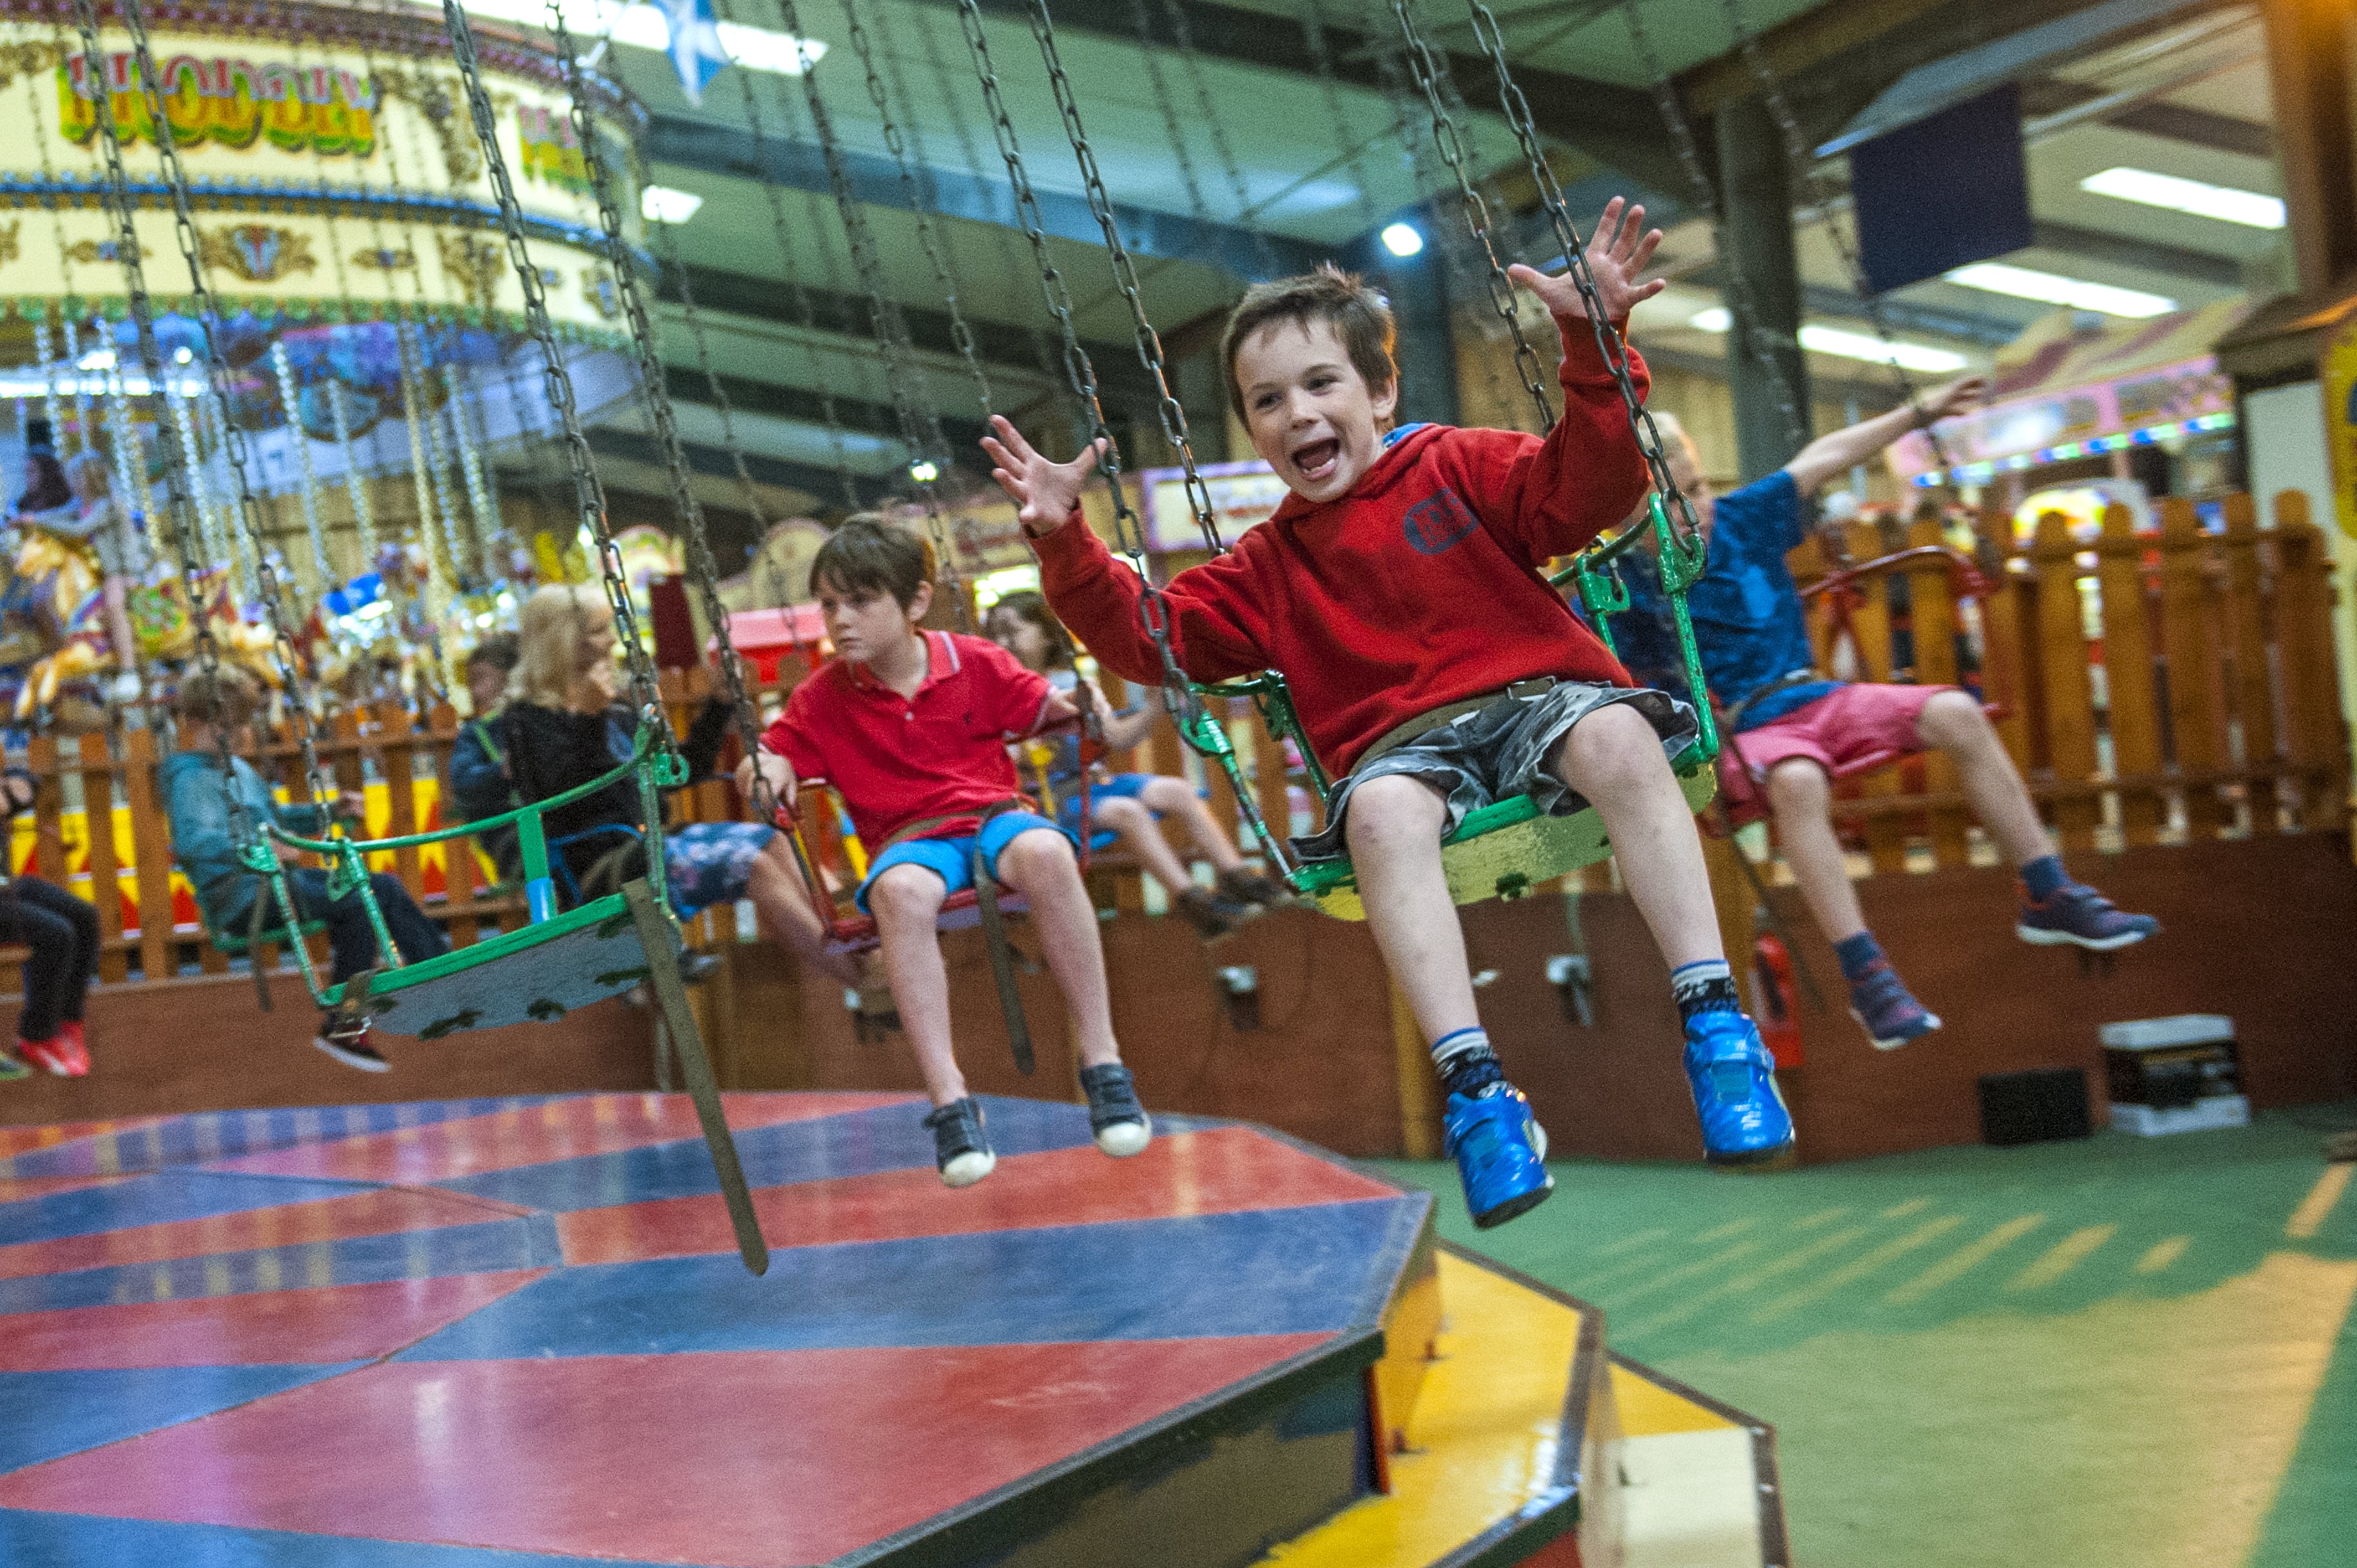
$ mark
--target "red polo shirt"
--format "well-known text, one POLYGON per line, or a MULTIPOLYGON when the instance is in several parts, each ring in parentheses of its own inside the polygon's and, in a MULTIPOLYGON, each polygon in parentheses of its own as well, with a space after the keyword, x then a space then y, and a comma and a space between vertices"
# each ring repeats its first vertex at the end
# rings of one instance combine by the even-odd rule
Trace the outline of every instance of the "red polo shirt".
POLYGON ((875 679, 866 666, 833 658, 795 688, 781 716, 764 734, 763 746, 790 761, 799 779, 823 776, 841 792, 862 842, 873 856, 899 828, 929 817, 952 817, 924 836, 958 836, 978 831, 979 816, 958 817, 960 811, 987 807, 1021 792, 1019 777, 1006 743, 1038 729, 1051 692, 1049 682, 991 641, 963 635, 928 632, 928 671, 914 695, 907 698, 875 679))

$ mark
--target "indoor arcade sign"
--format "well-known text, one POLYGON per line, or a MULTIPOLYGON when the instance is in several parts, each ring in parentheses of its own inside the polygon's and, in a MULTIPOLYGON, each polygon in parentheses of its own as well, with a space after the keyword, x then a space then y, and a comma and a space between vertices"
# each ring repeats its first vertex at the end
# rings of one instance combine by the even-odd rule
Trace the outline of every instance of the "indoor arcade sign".
MULTIPOLYGON (((367 158, 376 146, 375 113, 382 98, 374 82, 341 68, 179 54, 162 62, 165 113, 176 145, 188 147, 207 141, 230 148, 243 149, 263 139, 284 151, 367 158)), ((130 140, 156 140, 145 96, 135 84, 134 57, 128 50, 106 56, 104 90, 118 134, 130 140)), ((87 68, 87 56, 69 56, 57 69, 61 132, 73 142, 85 145, 95 133, 100 87, 87 68)))

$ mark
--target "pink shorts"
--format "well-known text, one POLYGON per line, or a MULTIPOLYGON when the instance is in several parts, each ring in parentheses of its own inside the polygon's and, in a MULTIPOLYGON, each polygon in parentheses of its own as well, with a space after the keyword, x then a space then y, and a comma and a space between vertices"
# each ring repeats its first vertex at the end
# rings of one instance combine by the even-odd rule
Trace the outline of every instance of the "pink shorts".
POLYGON ((1932 696, 1956 688, 1942 685, 1856 683, 1840 686, 1827 695, 1737 736, 1742 760, 1754 780, 1761 780, 1779 763, 1796 757, 1814 761, 1832 778, 1846 778, 1878 768, 1927 749, 1918 731, 1919 716, 1932 696))

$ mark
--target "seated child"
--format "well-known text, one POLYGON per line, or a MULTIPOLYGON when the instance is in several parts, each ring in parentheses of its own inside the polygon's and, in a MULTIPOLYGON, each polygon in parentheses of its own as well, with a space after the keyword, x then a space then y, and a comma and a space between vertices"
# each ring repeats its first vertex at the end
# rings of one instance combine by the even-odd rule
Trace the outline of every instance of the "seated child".
MULTIPOLYGON (((243 673, 224 667, 217 678, 198 671, 184 677, 173 700, 178 748, 164 760, 161 771, 174 854, 192 886, 210 930, 242 940, 251 929, 258 899, 264 930, 281 926, 281 913, 266 878, 241 867, 232 834, 231 789, 257 831, 272 821, 294 833, 317 837, 327 826, 317 808, 277 805, 268 785, 243 757, 232 757, 227 779, 219 760, 221 737, 244 730, 256 712, 256 693, 243 673)), ((329 983, 343 982, 376 965, 380 952, 366 903, 356 891, 330 898, 327 870, 290 865, 285 875, 299 921, 325 921, 333 950, 329 983)), ((370 878, 376 904, 403 961, 416 963, 447 950, 443 931, 423 914, 398 876, 378 872, 370 878)), ((366 1071, 385 1072, 391 1064, 370 1045, 365 1019, 353 1026, 326 1016, 313 1045, 343 1064, 366 1071)))
MULTIPOLYGON (((509 777, 522 801, 543 800, 587 783, 631 757, 637 715, 617 697, 617 638, 611 608, 597 587, 551 585, 534 591, 521 611, 521 653, 498 724, 509 777)), ((826 951, 824 926, 807 895, 785 837, 766 822, 683 823, 664 832, 666 888, 673 911, 682 918, 747 897, 794 952, 845 983, 856 985, 860 972, 848 957, 826 951)), ((561 858, 580 897, 593 897, 644 873, 637 832, 642 826, 642 801, 637 779, 627 777, 610 787, 543 814, 552 861, 561 858), (611 887, 590 886, 601 861, 613 875, 611 887)), ((709 703, 682 746, 692 778, 709 776, 731 717, 725 703, 709 703)))
MULTIPOLYGON (((1088 803, 1092 830, 1134 853, 1170 896, 1175 906, 1207 940, 1224 936, 1265 909, 1293 901, 1285 886, 1248 868, 1190 782, 1181 778, 1138 773, 1108 774, 1097 768, 1091 775, 1088 803), (1200 889, 1156 825, 1165 814, 1175 815, 1217 872, 1217 891, 1200 889)), ((1071 644, 1039 594, 1022 590, 1001 598, 988 615, 986 628, 992 639, 1061 693, 1072 692, 1081 679, 1071 666, 1071 644)), ((1057 736, 1047 773, 1060 825, 1077 834, 1081 825, 1081 736, 1057 736)), ((1114 714, 1099 693, 1096 699, 1108 750, 1125 750, 1138 744, 1151 731, 1156 709, 1143 703, 1114 714)))
MULTIPOLYGON (((17 1025, 16 1058, 0 1049, 0 1081, 26 1077, 27 1062, 60 1077, 86 1076, 91 1066, 82 1030, 86 993, 98 961, 100 932, 96 908, 64 888, 37 876, 0 877, 0 941, 25 944, 30 951, 23 965, 25 999, 17 1025)), ((12 767, 0 776, 0 791, 7 801, 0 823, 33 808, 38 786, 30 771, 12 767)))
MULTIPOLYGON (((1646 489, 1646 470, 1572 281, 1519 267, 1512 275, 1553 312, 1563 341, 1564 414, 1547 437, 1418 424, 1390 428, 1398 392, 1391 314, 1363 284, 1331 268, 1252 287, 1231 316, 1222 346, 1232 406, 1291 495, 1225 555, 1177 575, 1167 588, 1174 655, 1196 680, 1222 680, 1272 666, 1286 673, 1312 744, 1347 775, 1326 829, 1296 845, 1307 859, 1349 855, 1375 939, 1447 1084, 1446 1135, 1477 1225, 1499 1225, 1543 1201, 1552 1187, 1527 1101, 1507 1082, 1479 1020, 1462 934, 1444 878, 1439 841, 1472 810, 1526 792, 1549 812, 1599 811, 1628 885, 1666 961, 1686 1033, 1685 1067, 1713 1163, 1750 1164, 1778 1155, 1793 1139, 1767 1053, 1739 1004, 1720 943, 1699 840, 1669 762, 1697 732, 1692 711, 1663 693, 1637 688, 1538 571, 1624 518, 1646 489)), ((1133 680, 1159 680, 1162 661, 1137 619, 1141 584, 1076 516, 1096 453, 1060 465, 1045 460, 1002 418, 985 444, 1040 557, 1048 600, 1106 666, 1133 680)), ((1637 281, 1660 238, 1616 198, 1602 217, 1587 257, 1613 327, 1662 285, 1637 281)))
POLYGON ((956 1188, 982 1180, 996 1165, 979 1102, 968 1095, 952 1047, 948 982, 935 923, 947 897, 972 886, 976 867, 1022 895, 1075 1028, 1094 1141, 1110 1156, 1134 1155, 1147 1147, 1151 1127, 1114 1041, 1096 911, 1079 874, 1072 834, 1026 808, 1007 742, 1075 715, 1075 705, 993 642, 919 628, 932 601, 933 552, 921 537, 870 515, 847 519, 813 557, 810 576, 836 655, 795 688, 781 716, 764 735, 758 762, 788 806, 801 777, 823 777, 839 791, 872 860, 856 903, 874 917, 894 998, 934 1108, 927 1116, 942 1182, 956 1188))
MULTIPOLYGON (((1830 816, 1830 777, 1926 747, 1953 758, 1964 791, 2008 864, 2018 868, 2023 895, 2016 931, 2025 942, 2110 950, 2141 941, 2159 929, 2154 918, 2123 913, 2095 890, 2069 879, 2019 776, 1975 698, 1954 686, 1835 682, 1815 671, 1802 604, 1784 556, 1805 537, 1807 499, 1824 482, 1868 458, 1918 425, 1914 408, 1905 407, 1814 440, 1782 469, 1720 498, 1710 491, 1692 440, 1672 417, 1656 414, 1677 483, 1691 499, 1709 541, 1705 575, 1689 589, 1688 607, 1712 696, 1727 707, 1727 742, 1753 781, 1761 785, 1783 854, 1812 915, 1835 950, 1851 990, 1851 1009, 1877 1049, 1895 1049, 1941 1026, 1910 993, 1867 928, 1830 816)), ((1636 610, 1614 625, 1633 669, 1677 664, 1675 641, 1652 560, 1631 554, 1625 575, 1636 610)), ((1964 410, 1981 396, 1984 383, 1974 377, 1934 391, 1922 403, 1932 420, 1964 410)))
MULTIPOLYGON (((520 641, 513 634, 499 633, 485 637, 467 656, 463 670, 474 710, 453 741, 449 768, 453 821, 480 821, 506 813, 523 803, 511 780, 497 728, 509 681, 521 658, 520 641)), ((522 876, 519 839, 512 826, 477 835, 477 841, 502 882, 517 882, 522 876)))

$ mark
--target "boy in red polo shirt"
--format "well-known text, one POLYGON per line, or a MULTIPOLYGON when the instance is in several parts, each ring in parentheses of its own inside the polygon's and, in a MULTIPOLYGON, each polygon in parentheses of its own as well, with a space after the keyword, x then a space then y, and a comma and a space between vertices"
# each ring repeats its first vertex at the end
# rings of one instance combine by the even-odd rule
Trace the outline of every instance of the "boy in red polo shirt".
POLYGON ((1148 1145, 1151 1128, 1114 1042, 1096 911, 1079 874, 1072 835, 1021 803, 1019 779, 1006 743, 1076 715, 1071 702, 990 640, 920 629, 932 597, 933 554, 927 542, 875 516, 847 519, 813 557, 812 579, 836 655, 801 684, 762 739, 759 763, 780 800, 791 806, 798 777, 823 777, 840 791, 863 843, 877 849, 856 901, 874 917, 903 1028, 915 1052, 934 1108, 928 1116, 942 1182, 956 1188, 982 1180, 996 1165, 979 1102, 967 1094, 952 1047, 947 978, 935 928, 944 899, 971 886, 977 843, 987 873, 1023 896, 1076 1028, 1094 1140, 1108 1155, 1132 1156, 1148 1145))
MULTIPOLYGON (((1439 841, 1474 809, 1524 792, 1556 814, 1593 805, 1604 822, 1626 883, 1667 961, 1686 1035, 1685 1066, 1713 1164, 1753 1164, 1780 1155, 1793 1140, 1768 1055, 1738 1005, 1718 934, 1699 841, 1669 762, 1696 734, 1693 712, 1664 693, 1640 688, 1546 583, 1539 569, 1626 517, 1646 493, 1648 474, 1573 282, 1517 267, 1515 280, 1548 306, 1562 336, 1564 413, 1548 436, 1392 424, 1397 387, 1389 311, 1363 285, 1330 268, 1253 287, 1232 314, 1222 344, 1232 406, 1291 495, 1229 553, 1177 575, 1167 586, 1174 655, 1192 679, 1214 682, 1272 667, 1286 674, 1314 746, 1347 774, 1325 831, 1296 844, 1305 859, 1350 855, 1373 935, 1449 1090, 1443 1125, 1477 1225, 1501 1224, 1548 1196, 1543 1138, 1480 1029, 1460 930, 1443 876, 1439 841)), ((1161 658, 1138 620, 1139 582, 1085 525, 1071 525, 1096 452, 1062 466, 1047 461, 1002 418, 984 443, 1036 544, 1047 597, 1100 661, 1132 681, 1159 682, 1161 658)), ((1638 280, 1660 237, 1616 198, 1600 220, 1587 259, 1613 326, 1663 285, 1638 280)), ((1630 368, 1641 393, 1646 374, 1632 350, 1630 368)))

